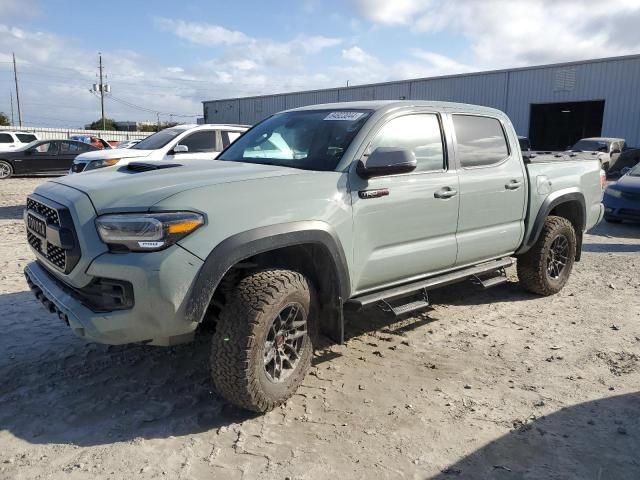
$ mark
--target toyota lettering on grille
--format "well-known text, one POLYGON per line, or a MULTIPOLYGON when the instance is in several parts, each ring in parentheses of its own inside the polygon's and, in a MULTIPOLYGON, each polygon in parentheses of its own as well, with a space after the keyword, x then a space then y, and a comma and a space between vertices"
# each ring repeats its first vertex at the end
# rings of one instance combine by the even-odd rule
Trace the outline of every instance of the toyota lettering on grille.
POLYGON ((28 229, 32 231, 35 234, 43 238, 46 238, 46 222, 30 213, 27 213, 27 225, 28 229))

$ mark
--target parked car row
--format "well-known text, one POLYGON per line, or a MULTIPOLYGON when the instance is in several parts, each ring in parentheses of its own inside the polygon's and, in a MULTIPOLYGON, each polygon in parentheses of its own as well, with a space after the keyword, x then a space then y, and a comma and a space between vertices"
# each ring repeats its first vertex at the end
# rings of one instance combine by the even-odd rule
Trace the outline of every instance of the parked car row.
POLYGON ((640 149, 629 147, 624 139, 620 138, 602 137, 597 137, 583 138, 564 151, 538 151, 532 150, 530 142, 527 137, 519 136, 519 141, 520 147, 524 157, 528 159, 543 156, 549 156, 565 160, 569 160, 579 157, 594 157, 598 159, 604 171, 609 175, 620 175, 623 169, 632 167, 640 162, 640 149))
MULTIPOLYGON (((119 143, 114 149, 106 140, 88 135, 74 135, 66 140, 37 140, 25 143, 6 151, 0 151, 0 179, 8 178, 14 175, 63 175, 69 173, 76 173, 116 165, 125 165, 133 159, 158 160, 166 159, 175 160, 215 159, 218 154, 245 131, 249 127, 238 125, 179 125, 156 133, 140 141, 136 140, 119 143)), ((22 133, 10 132, 12 140, 22 133)), ((5 132, 0 132, 0 141, 5 132)))

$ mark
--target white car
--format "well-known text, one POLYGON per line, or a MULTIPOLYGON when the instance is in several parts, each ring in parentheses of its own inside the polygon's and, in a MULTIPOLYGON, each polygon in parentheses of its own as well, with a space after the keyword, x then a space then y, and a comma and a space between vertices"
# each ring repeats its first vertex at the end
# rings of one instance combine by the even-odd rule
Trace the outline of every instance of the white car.
POLYGON ((250 127, 239 125, 220 125, 208 124, 206 125, 180 125, 162 130, 146 138, 129 148, 118 148, 84 153, 76 157, 69 173, 77 173, 115 165, 125 165, 133 161, 167 160, 176 161, 182 161, 208 159, 215 159, 219 153, 250 127))
POLYGON ((0 131, 0 151, 10 151, 14 150, 39 139, 38 135, 29 132, 13 131, 0 131))

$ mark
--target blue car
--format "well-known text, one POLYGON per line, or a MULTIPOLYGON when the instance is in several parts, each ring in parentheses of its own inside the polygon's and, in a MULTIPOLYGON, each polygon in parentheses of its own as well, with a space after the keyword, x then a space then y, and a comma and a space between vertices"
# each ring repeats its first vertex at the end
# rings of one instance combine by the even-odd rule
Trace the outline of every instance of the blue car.
POLYGON ((625 220, 640 222, 640 164, 638 164, 622 177, 615 183, 609 186, 605 191, 603 201, 605 209, 604 217, 606 221, 611 222, 618 223, 625 220))

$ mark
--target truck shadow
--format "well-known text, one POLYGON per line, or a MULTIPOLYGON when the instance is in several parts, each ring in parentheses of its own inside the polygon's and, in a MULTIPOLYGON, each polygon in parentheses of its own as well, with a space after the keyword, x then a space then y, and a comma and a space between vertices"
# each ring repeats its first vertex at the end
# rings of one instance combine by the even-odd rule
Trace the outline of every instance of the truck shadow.
POLYGON ((19 220, 23 218, 23 211, 26 205, 15 205, 13 206, 0 206, 0 220, 19 220))
MULTIPOLYGON (((636 239, 640 240, 640 224, 636 223, 610 223, 603 221, 587 232, 591 235, 609 238, 621 238, 636 239)), ((585 245, 589 243, 588 240, 585 245)))
POLYGON ((431 480, 468 479, 560 478, 565 479, 623 479, 640 478, 640 461, 637 456, 640 449, 640 392, 604 398, 567 407, 542 417, 515 421, 509 433, 479 449, 446 468, 431 480))
POLYGON ((209 339, 205 336, 198 337, 193 344, 164 348, 139 345, 109 346, 87 343, 75 337, 56 317, 45 312, 29 291, 0 295, 0 306, 5 312, 0 319, 0 351, 4 352, 0 359, 0 429, 34 444, 67 443, 85 446, 105 444, 137 438, 163 438, 206 431, 247 420, 255 416, 225 403, 213 393, 208 368, 209 339))

